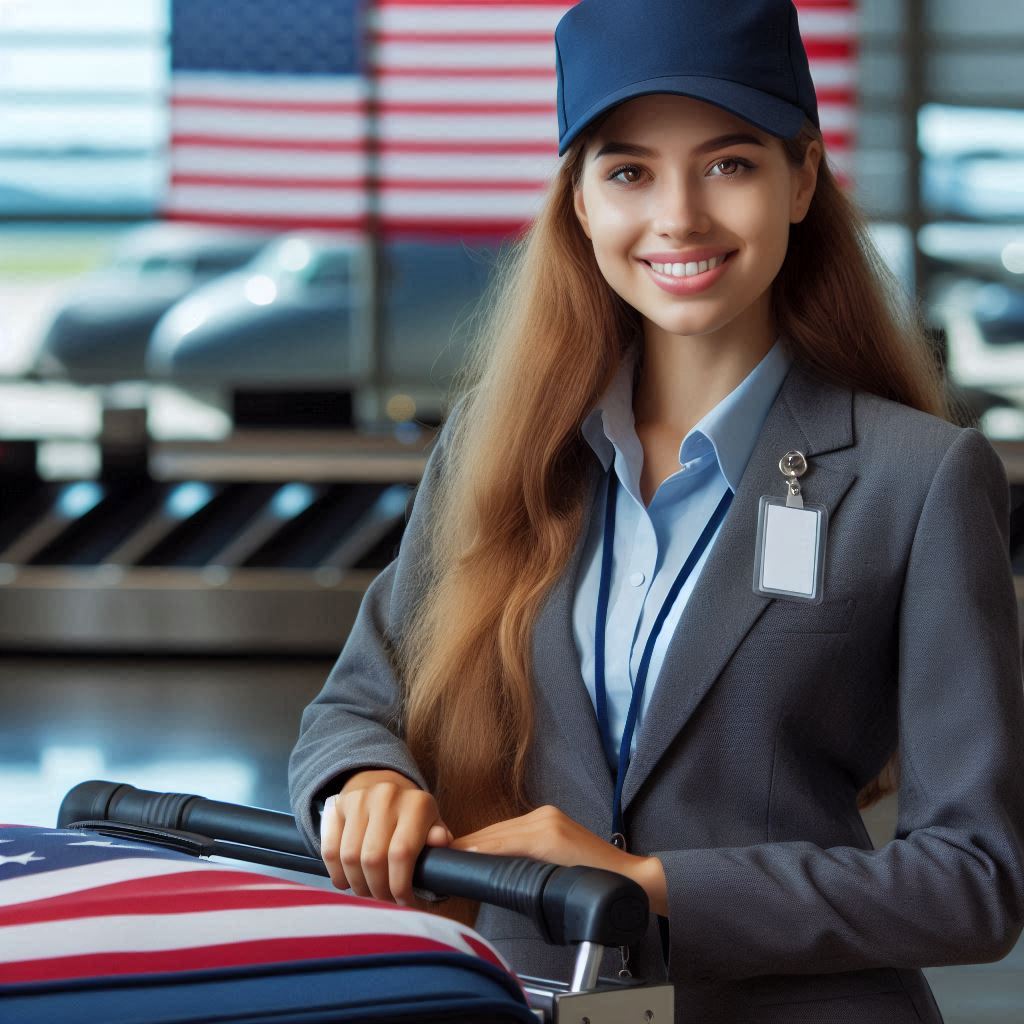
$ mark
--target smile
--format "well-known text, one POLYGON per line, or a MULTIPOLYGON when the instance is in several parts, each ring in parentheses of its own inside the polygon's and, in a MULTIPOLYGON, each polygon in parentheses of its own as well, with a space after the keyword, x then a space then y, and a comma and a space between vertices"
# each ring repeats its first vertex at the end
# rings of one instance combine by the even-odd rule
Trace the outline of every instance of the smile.
POLYGON ((652 262, 648 264, 658 273, 675 277, 691 277, 711 270, 723 263, 729 254, 724 255, 697 262, 664 264, 652 262))
POLYGON ((676 295, 692 294, 712 286, 724 273, 734 252, 699 263, 653 264, 643 261, 653 281, 662 289, 676 295))

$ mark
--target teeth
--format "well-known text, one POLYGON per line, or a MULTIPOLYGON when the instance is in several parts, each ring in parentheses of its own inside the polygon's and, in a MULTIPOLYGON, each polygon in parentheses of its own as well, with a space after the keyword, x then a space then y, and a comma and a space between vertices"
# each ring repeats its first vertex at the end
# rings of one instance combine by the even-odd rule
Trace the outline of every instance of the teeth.
POLYGON ((651 263, 652 268, 657 272, 676 277, 688 277, 703 273, 720 265, 725 259, 725 254, 706 261, 668 264, 651 263))

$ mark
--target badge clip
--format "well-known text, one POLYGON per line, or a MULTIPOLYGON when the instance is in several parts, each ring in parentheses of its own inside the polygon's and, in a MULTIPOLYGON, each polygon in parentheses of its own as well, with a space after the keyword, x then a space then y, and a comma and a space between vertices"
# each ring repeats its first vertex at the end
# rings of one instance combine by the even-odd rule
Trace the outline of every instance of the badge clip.
POLYGON ((820 603, 823 598, 824 553, 827 530, 827 509, 824 505, 804 501, 803 492, 799 479, 809 469, 806 457, 799 450, 789 450, 779 459, 779 468, 786 482, 786 496, 762 495, 759 502, 753 585, 754 592, 766 596, 820 603))

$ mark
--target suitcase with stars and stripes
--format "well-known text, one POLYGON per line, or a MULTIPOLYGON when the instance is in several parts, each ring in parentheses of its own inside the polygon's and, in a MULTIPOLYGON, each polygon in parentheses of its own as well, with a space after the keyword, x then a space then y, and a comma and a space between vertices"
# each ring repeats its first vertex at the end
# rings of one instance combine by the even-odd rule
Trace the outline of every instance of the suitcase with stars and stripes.
MULTIPOLYGON (((326 874, 321 862, 309 854, 289 815, 182 795, 148 793, 116 782, 81 783, 65 796, 57 827, 0 826, 0 1020, 5 1024, 183 1024, 190 1022, 474 1022, 476 1024, 579 1020, 581 1010, 590 1010, 592 1020, 672 1020, 671 986, 628 985, 582 975, 575 991, 539 979, 518 979, 497 951, 473 929, 435 915, 296 881, 292 872, 326 874), (595 1016, 592 1001, 602 999, 613 1016, 595 1016), (226 858, 263 864, 263 871, 246 870, 226 858)), ((524 858, 503 858, 439 848, 423 851, 413 879, 424 898, 439 898, 437 893, 488 899, 529 913, 552 941, 581 941, 578 965, 599 963, 606 944, 635 940, 647 925, 647 895, 629 879, 592 868, 562 868, 524 858)))

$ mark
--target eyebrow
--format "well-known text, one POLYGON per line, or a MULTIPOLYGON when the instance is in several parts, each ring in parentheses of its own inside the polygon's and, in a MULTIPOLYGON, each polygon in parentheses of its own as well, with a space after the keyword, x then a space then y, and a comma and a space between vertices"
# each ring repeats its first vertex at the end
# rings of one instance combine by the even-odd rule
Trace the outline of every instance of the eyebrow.
MULTIPOLYGON (((700 154, 729 145, 748 144, 756 145, 765 148, 765 143, 755 136, 748 133, 728 133, 708 140, 696 147, 694 152, 700 154)), ((658 152, 636 144, 622 142, 610 141, 603 146, 594 156, 595 160, 606 154, 614 153, 642 158, 653 158, 658 156, 658 152)))

